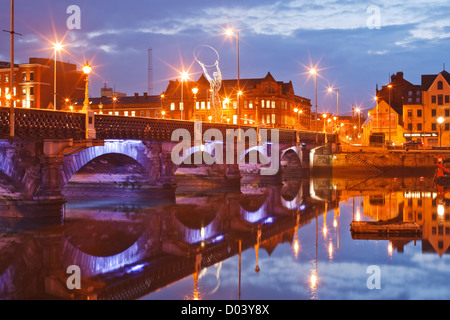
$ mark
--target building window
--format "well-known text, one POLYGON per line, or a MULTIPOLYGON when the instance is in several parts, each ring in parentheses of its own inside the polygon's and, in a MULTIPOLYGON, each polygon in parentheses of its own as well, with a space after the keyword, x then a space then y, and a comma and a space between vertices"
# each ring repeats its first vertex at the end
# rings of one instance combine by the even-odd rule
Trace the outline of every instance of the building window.
POLYGON ((432 117, 436 117, 436 109, 432 109, 431 111, 431 115, 432 117))
POLYGON ((261 100, 261 108, 265 108, 265 100, 261 100))
POLYGON ((407 111, 407 115, 410 119, 412 116, 412 109, 408 109, 407 111))
POLYGON ((413 92, 412 91, 408 91, 408 95, 411 96, 412 96, 413 92))
POLYGON ((34 87, 32 86, 30 86, 29 91, 30 96, 33 96, 34 94, 34 87))
POLYGON ((432 123, 432 131, 436 131, 436 123, 432 123))
POLYGON ((171 103, 170 106, 170 110, 174 111, 175 109, 175 103, 171 103))
POLYGON ((26 72, 22 72, 22 81, 24 82, 28 81, 26 79, 26 72))
POLYGON ((251 99, 249 102, 248 108, 249 106, 249 109, 253 109, 253 102, 251 99))
POLYGON ((30 71, 30 81, 34 81, 34 72, 32 71, 30 71))
POLYGON ((417 117, 422 117, 422 110, 421 109, 417 109, 417 117))
POLYGON ((409 102, 407 103, 412 103, 412 99, 413 100, 410 96, 407 101, 409 102))
POLYGON ((202 101, 201 104, 201 109, 204 110, 205 110, 205 101, 202 101))
POLYGON ((237 101, 233 101, 232 106, 233 104, 233 109, 237 109, 237 101))
POLYGON ((180 111, 184 110, 184 102, 180 102, 179 105, 179 110, 182 110, 180 111))
POLYGON ((24 85, 22 88, 22 95, 26 95, 26 88, 24 85))
POLYGON ((150 110, 147 110, 146 113, 146 117, 150 117, 150 110))
POLYGON ((5 75, 5 83, 9 83, 9 75, 5 75))
POLYGON ((443 105, 443 95, 438 95, 438 105, 443 105))
POLYGON ((270 114, 267 114, 266 117, 266 123, 269 124, 270 124, 271 117, 270 114))
POLYGON ((115 115, 118 116, 119 116, 119 111, 115 111, 115 115))
POLYGON ((407 128, 408 126, 408 131, 412 131, 413 130, 413 126, 412 123, 408 123, 408 124, 407 128))
POLYGON ((196 110, 199 110, 200 108, 200 102, 196 101, 196 110))
POLYGON ((440 80, 437 84, 438 91, 439 90, 443 90, 443 82, 441 81, 440 80))
POLYGON ((417 126, 417 131, 422 131, 422 123, 418 123, 417 126))
POLYGON ((244 104, 243 108, 246 109, 248 108, 248 101, 246 100, 244 100, 244 104))
POLYGON ((211 104, 209 100, 207 103, 207 109, 209 110, 211 108, 211 104))
POLYGON ((433 95, 431 97, 431 102, 432 104, 436 104, 436 97, 437 96, 433 95))
POLYGON ((445 109, 445 117, 449 117, 450 115, 450 109, 445 109))
POLYGON ((131 111, 131 116, 135 117, 136 116, 136 112, 135 111, 131 111))
POLYGON ((419 97, 417 98, 416 99, 416 103, 420 103, 421 99, 419 97))
POLYGON ((450 103, 450 96, 449 95, 445 95, 445 102, 446 104, 450 103))
POLYGON ((276 101, 272 101, 271 103, 272 105, 272 109, 275 109, 276 105, 276 101))
POLYGON ((124 116, 128 116, 128 111, 124 111, 124 116))
POLYGON ((449 131, 450 129, 450 123, 445 123, 445 131, 449 131))
POLYGON ((144 117, 144 111, 140 111, 140 117, 144 117))
POLYGON ((274 125, 276 122, 276 116, 277 115, 273 114, 271 116, 272 119, 271 120, 274 125))

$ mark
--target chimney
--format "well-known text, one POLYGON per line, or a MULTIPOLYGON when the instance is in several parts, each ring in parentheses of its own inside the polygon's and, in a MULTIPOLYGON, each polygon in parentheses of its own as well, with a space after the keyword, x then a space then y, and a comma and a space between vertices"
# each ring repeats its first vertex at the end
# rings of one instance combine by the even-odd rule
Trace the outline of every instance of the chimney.
POLYGON ((143 92, 143 95, 145 99, 147 99, 148 93, 147 92, 143 92))
POLYGON ((134 96, 136 100, 139 98, 139 94, 138 93, 134 93, 134 96))

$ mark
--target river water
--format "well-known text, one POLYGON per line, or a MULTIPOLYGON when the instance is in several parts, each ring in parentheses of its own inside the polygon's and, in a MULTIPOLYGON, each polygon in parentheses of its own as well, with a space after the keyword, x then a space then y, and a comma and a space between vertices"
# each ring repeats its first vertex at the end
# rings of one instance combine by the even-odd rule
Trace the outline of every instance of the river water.
POLYGON ((73 197, 61 205, 37 207, 3 201, 0 236, 0 299, 114 299, 181 300, 192 299, 215 300, 404 299, 450 299, 450 261, 447 252, 450 245, 450 203, 444 190, 437 188, 429 177, 321 178, 289 180, 277 185, 246 184, 235 190, 173 193, 148 190, 86 188, 84 197, 73 197), (352 221, 390 220, 416 222, 422 229, 421 235, 359 237, 349 231, 352 221), (68 289, 69 284, 76 284, 76 272, 68 271, 69 266, 78 267, 82 288, 68 289), (33 209, 42 217, 32 219, 23 217, 33 209), (61 213, 60 218, 45 218, 52 213, 61 213))

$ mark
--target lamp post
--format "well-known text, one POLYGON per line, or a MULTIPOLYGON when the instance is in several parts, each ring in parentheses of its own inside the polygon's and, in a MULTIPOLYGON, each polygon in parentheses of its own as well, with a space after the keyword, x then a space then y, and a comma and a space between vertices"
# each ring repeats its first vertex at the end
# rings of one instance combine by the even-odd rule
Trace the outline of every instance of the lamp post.
POLYGON ((62 45, 61 42, 56 42, 54 45, 54 87, 53 94, 54 100, 54 104, 53 108, 56 112, 57 108, 56 107, 57 100, 56 96, 57 96, 56 90, 57 84, 56 85, 57 79, 57 71, 56 73, 57 65, 56 59, 57 57, 57 51, 59 51, 62 49, 62 45))
POLYGON ((317 117, 317 72, 314 68, 309 70, 310 74, 314 76, 315 88, 315 125, 316 139, 316 143, 318 143, 318 139, 317 122, 318 122, 317 117))
POLYGON ((198 120, 197 119, 196 106, 197 94, 199 89, 197 87, 193 87, 195 88, 192 88, 193 98, 194 98, 193 115, 194 121, 198 120))
MULTIPOLYGON (((337 113, 336 115, 338 119, 339 116, 339 89, 336 89, 337 99, 337 113)), ((331 87, 329 87, 328 90, 329 93, 334 93, 334 89, 331 87)))
POLYGON ((184 82, 187 78, 188 80, 188 73, 186 71, 182 71, 184 72, 181 72, 181 97, 180 112, 180 116, 181 120, 183 120, 184 106, 183 98, 184 86, 184 82))
POLYGON ((361 110, 358 106, 355 110, 357 112, 358 116, 358 139, 361 139, 361 135, 360 131, 361 125, 360 126, 361 114, 361 110))
POLYGON ((85 90, 85 98, 84 100, 82 112, 86 113, 86 139, 95 139, 96 137, 95 127, 94 120, 94 113, 91 109, 89 101, 88 85, 89 81, 89 75, 92 69, 92 68, 87 61, 84 66, 83 65, 82 70, 86 77, 85 79, 86 83, 85 90))
POLYGON ((437 120, 437 121, 439 125, 439 130, 440 134, 439 135, 439 144, 441 148, 442 144, 442 135, 445 119, 443 117, 439 117, 437 120))
POLYGON ((237 121, 238 127, 240 130, 240 125, 241 121, 240 116, 240 96, 242 93, 240 89, 240 75, 239 56, 239 34, 237 30, 228 29, 226 33, 230 36, 234 33, 236 34, 236 38, 237 58, 237 117, 237 121))
POLYGON ((391 144, 391 94, 392 84, 390 84, 386 87, 388 87, 389 93, 389 110, 388 108, 389 116, 388 118, 389 122, 389 144, 391 144))
POLYGON ((83 111, 86 112, 90 110, 90 106, 88 92, 89 75, 92 69, 92 68, 87 61, 84 66, 82 68, 83 73, 86 75, 85 82, 86 82, 85 87, 85 97, 83 105, 83 111))

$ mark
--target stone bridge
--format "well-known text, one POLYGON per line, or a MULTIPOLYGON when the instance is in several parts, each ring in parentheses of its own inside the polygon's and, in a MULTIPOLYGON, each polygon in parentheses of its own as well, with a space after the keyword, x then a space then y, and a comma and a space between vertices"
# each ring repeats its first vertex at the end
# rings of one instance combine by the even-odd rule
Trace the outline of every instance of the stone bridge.
MULTIPOLYGON (((220 184, 227 182, 239 184, 243 177, 263 176, 263 170, 276 169, 266 176, 273 181, 279 179, 281 174, 291 168, 295 169, 291 173, 303 171, 307 175, 310 164, 310 151, 326 144, 331 145, 337 142, 337 136, 318 133, 245 126, 230 125, 211 123, 115 116, 28 109, 14 109, 14 137, 10 137, 10 117, 8 108, 0 108, 0 197, 13 200, 63 201, 64 197, 62 191, 75 174, 90 164, 95 159, 107 162, 110 155, 120 156, 124 162, 132 159, 139 169, 139 181, 128 181, 131 186, 162 188, 174 188, 177 184, 176 175, 199 175, 216 181, 220 184), (227 156, 227 161, 216 161, 219 153, 227 156), (179 133, 190 136, 192 140, 187 140, 174 133, 179 133), (257 132, 253 141, 249 133, 257 132), (252 161, 252 155, 257 155, 257 161, 252 161), (213 163, 206 161, 214 159, 213 163), (183 144, 184 148, 178 149, 183 144)), ((123 186, 132 173, 128 172, 128 175, 115 183, 123 186)), ((101 178, 96 182, 105 183, 101 178)))

